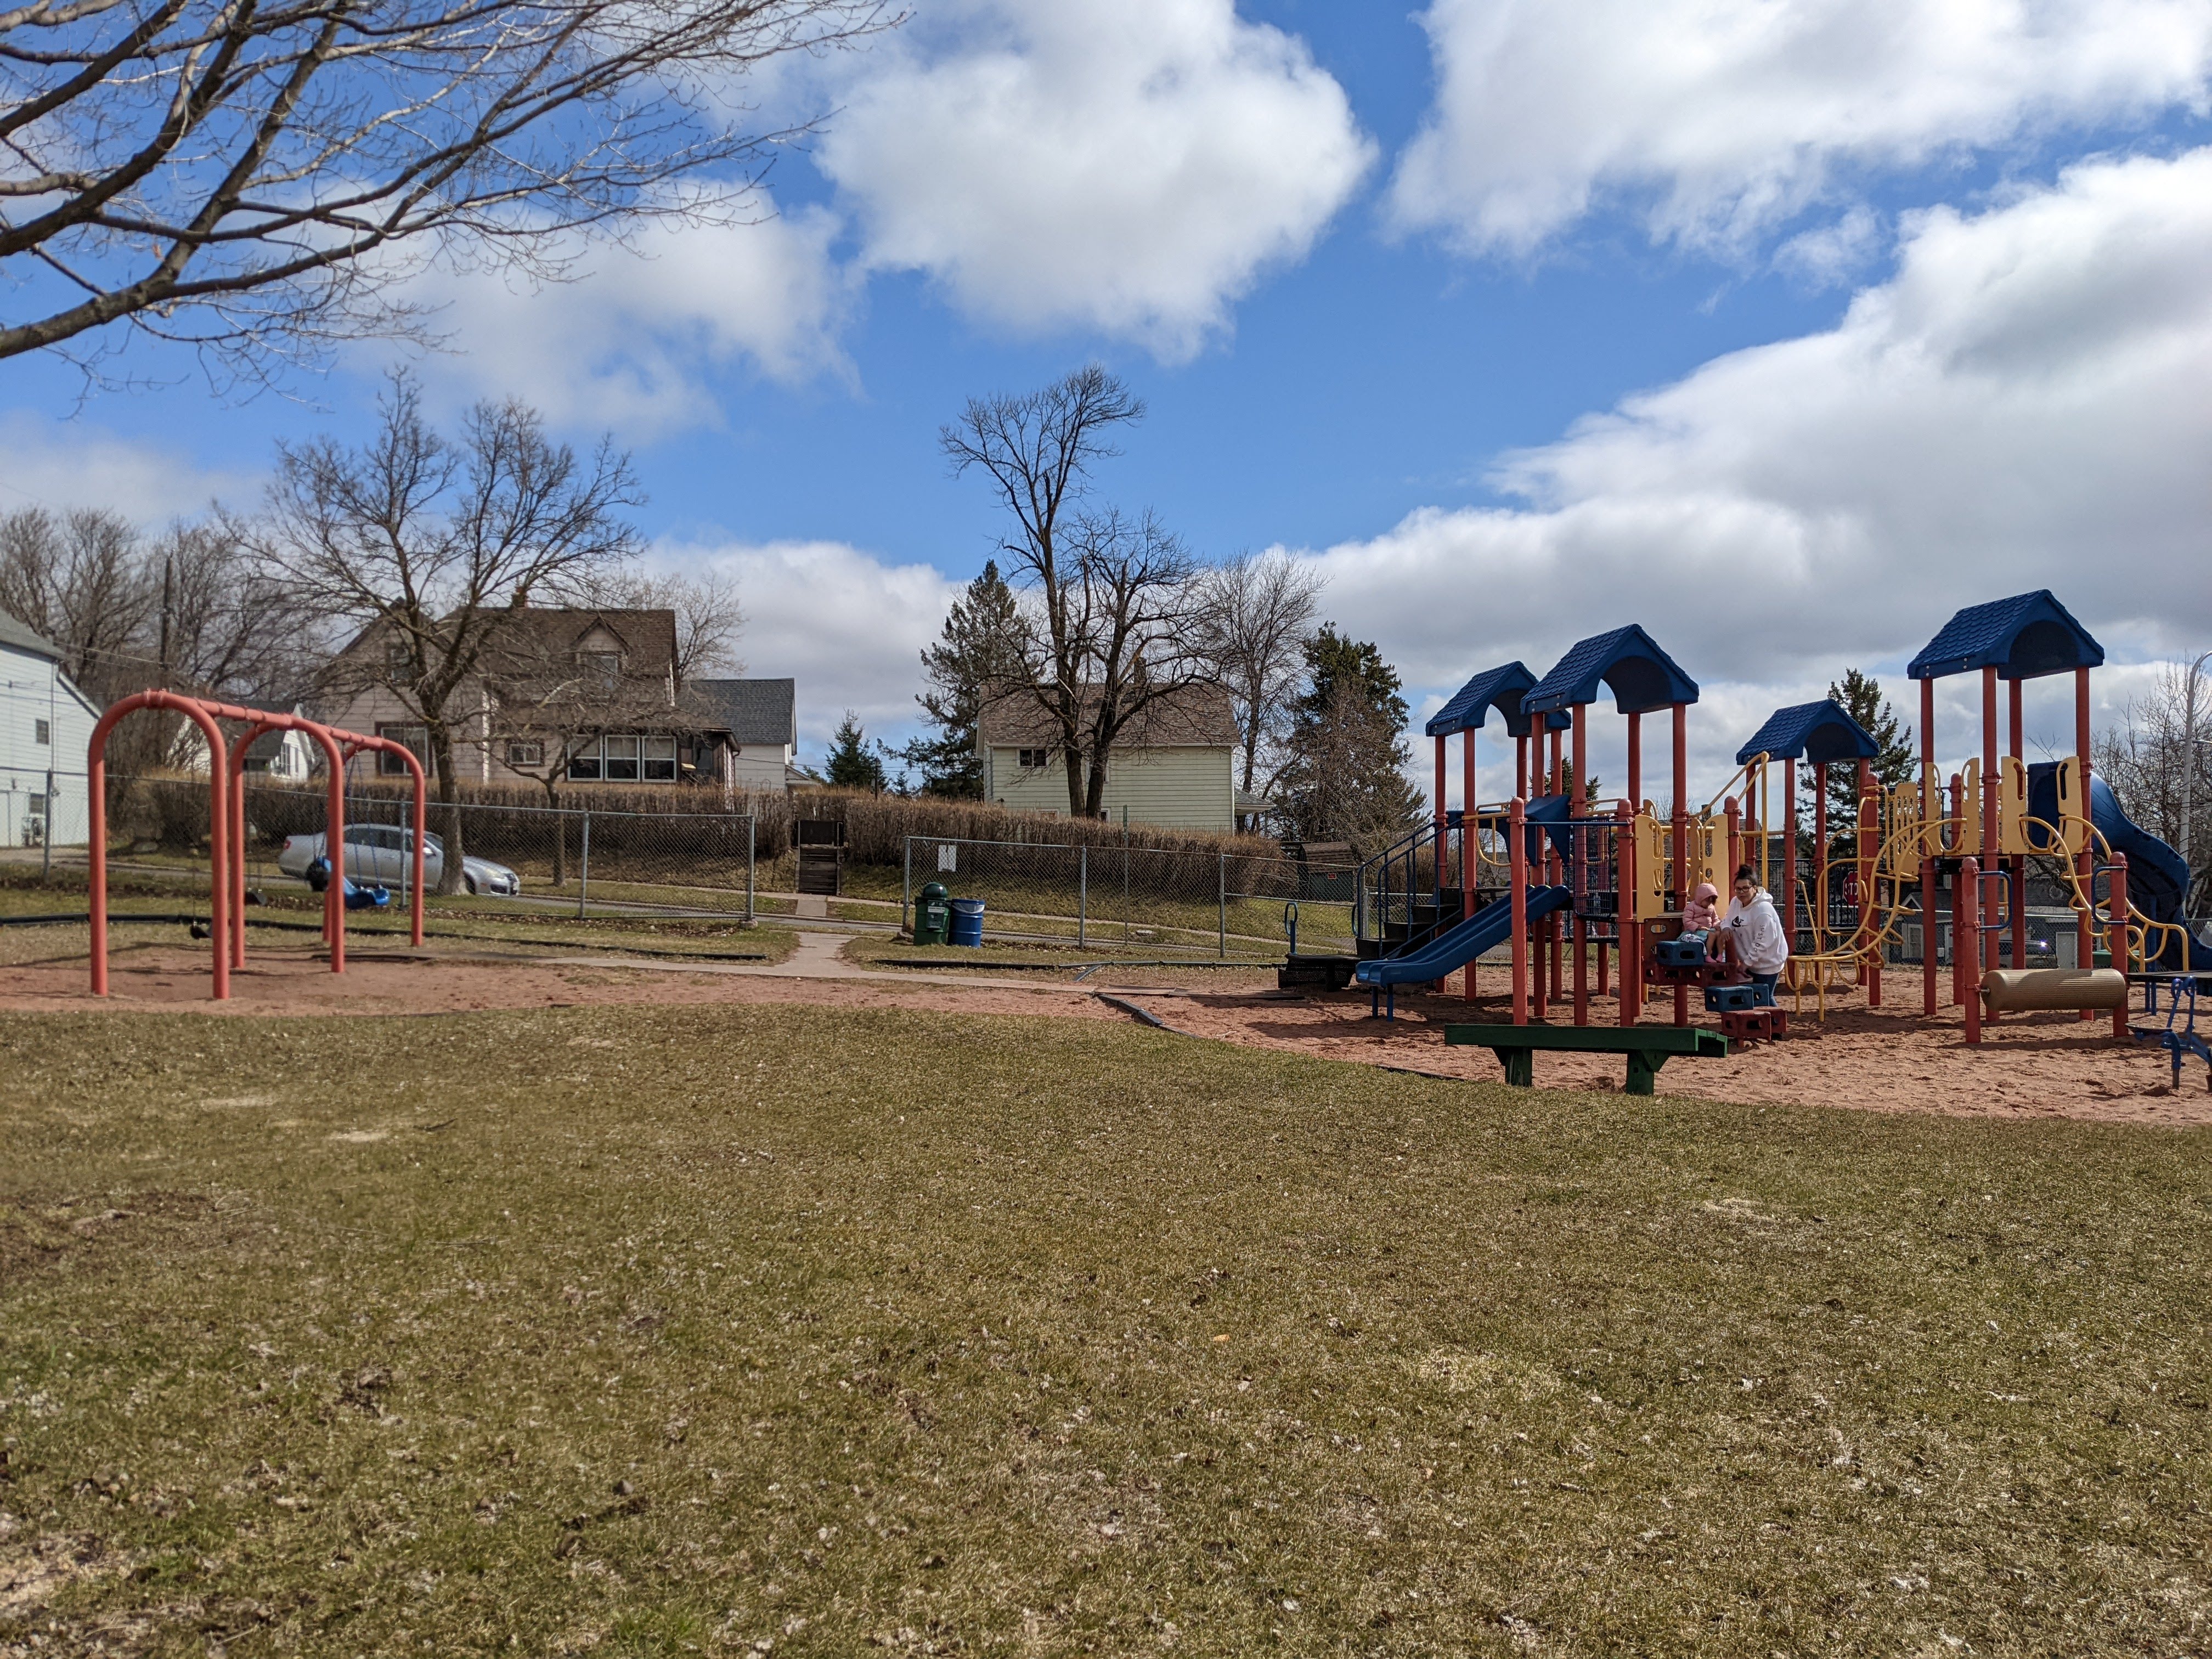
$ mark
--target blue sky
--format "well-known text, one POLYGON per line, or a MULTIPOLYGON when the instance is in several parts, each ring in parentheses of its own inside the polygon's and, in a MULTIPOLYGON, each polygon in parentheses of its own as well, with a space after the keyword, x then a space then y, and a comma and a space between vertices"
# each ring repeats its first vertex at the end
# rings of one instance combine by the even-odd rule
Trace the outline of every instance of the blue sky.
MULTIPOLYGON (((510 392, 537 400, 580 442, 608 425, 634 450, 653 500, 640 520, 664 562, 726 564, 746 588, 751 671, 798 675, 810 745, 849 707, 894 737, 910 708, 915 653, 995 531, 984 491, 946 476, 934 433, 969 394, 1031 387, 1093 357, 1127 376, 1152 411, 1098 482, 1109 499, 1156 508, 1205 556, 1281 545, 1328 575, 1327 610, 1382 647, 1424 703, 1505 656, 1542 668, 1578 635, 1641 620, 1708 686, 1696 750, 1706 773, 1778 702, 1814 694, 1847 662, 1894 669, 1961 603, 2051 585, 2129 665, 2212 642, 2204 439, 2212 434, 2212 171, 2203 145, 2212 3, 2137 0, 1969 11, 1954 4, 1442 0, 1428 11, 1220 0, 924 0, 898 37, 764 88, 767 112, 823 113, 822 137, 777 161, 758 227, 655 241, 651 259, 596 255, 585 280, 538 296, 458 278, 431 279, 459 349, 421 364, 442 406, 510 392)), ((15 361, 0 371, 0 502, 96 494, 154 520, 221 495, 250 504, 276 435, 322 427, 358 434, 389 350, 368 346, 248 402, 216 398, 190 362, 134 349, 123 366, 163 386, 88 396, 68 365, 15 361)), ((2140 665, 2106 676, 2108 709, 2142 683, 2140 665)))

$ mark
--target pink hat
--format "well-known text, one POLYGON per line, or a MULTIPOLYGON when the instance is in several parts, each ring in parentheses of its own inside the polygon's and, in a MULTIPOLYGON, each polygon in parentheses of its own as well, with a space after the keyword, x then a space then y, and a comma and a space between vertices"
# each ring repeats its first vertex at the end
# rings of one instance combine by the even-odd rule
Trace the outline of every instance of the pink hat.
POLYGON ((1693 897, 1698 902, 1706 902, 1717 897, 1717 890, 1711 883, 1700 883, 1694 891, 1693 897))

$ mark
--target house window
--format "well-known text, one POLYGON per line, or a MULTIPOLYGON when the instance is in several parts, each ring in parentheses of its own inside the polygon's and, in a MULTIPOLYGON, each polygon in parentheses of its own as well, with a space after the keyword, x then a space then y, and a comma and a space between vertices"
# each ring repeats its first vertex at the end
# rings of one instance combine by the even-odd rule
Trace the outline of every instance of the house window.
POLYGON ((573 781, 593 781, 602 778, 599 740, 593 738, 583 743, 569 759, 567 775, 573 781))
POLYGON ((43 793, 31 793, 28 797, 28 812, 32 817, 44 817, 48 810, 47 798, 43 793))
POLYGON ((643 775, 646 781, 673 781, 677 775, 677 744, 673 736, 663 737, 648 737, 644 739, 643 775))
POLYGON ((595 650, 578 653, 579 666, 587 674, 603 684, 611 685, 620 678, 621 658, 619 652, 595 650))
POLYGON ((386 649, 386 675, 391 683, 397 684, 412 684, 417 678, 413 650, 405 641, 394 641, 387 643, 386 649))
POLYGON ((640 739, 635 735, 607 736, 602 739, 603 775, 609 781, 635 781, 639 777, 639 753, 640 739))
POLYGON ((1023 749, 1018 751, 1018 765, 1024 769, 1044 769, 1048 766, 1050 750, 1037 747, 1036 749, 1023 749))
MULTIPOLYGON (((427 767, 428 754, 427 726, 418 724, 380 723, 376 726, 376 735, 398 743, 416 755, 427 767)), ((378 755, 378 771, 380 775, 409 776, 411 773, 404 758, 387 750, 379 750, 378 755)))
POLYGON ((36 719, 34 722, 34 741, 37 745, 44 746, 51 744, 51 728, 50 720, 44 719, 36 719))
POLYGON ((506 764, 511 769, 535 768, 544 765, 544 746, 541 740, 511 739, 506 743, 506 764))

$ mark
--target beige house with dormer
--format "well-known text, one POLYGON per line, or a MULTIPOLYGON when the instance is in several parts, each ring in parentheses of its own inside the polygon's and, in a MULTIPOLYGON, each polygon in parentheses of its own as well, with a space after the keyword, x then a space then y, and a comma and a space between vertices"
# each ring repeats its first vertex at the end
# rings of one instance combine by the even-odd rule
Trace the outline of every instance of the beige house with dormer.
MULTIPOLYGON (((596 787, 662 787, 690 782, 750 789, 785 788, 796 753, 795 683, 790 680, 681 680, 677 667, 677 622, 672 610, 528 608, 503 615, 479 665, 446 705, 460 781, 486 784, 543 784, 546 780, 596 787)), ((325 716, 342 727, 396 739, 428 761, 428 732, 409 695, 407 647, 387 624, 374 624, 356 636, 330 665, 325 716)), ((404 762, 388 754, 377 757, 380 772, 404 775, 404 762)))

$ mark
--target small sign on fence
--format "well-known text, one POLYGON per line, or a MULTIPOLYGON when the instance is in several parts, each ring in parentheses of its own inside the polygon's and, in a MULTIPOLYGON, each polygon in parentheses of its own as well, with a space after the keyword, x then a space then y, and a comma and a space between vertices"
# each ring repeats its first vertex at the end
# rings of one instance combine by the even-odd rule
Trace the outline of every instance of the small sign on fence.
POLYGON ((938 848, 937 867, 939 873, 957 873, 957 846, 951 843, 940 843, 938 848))

